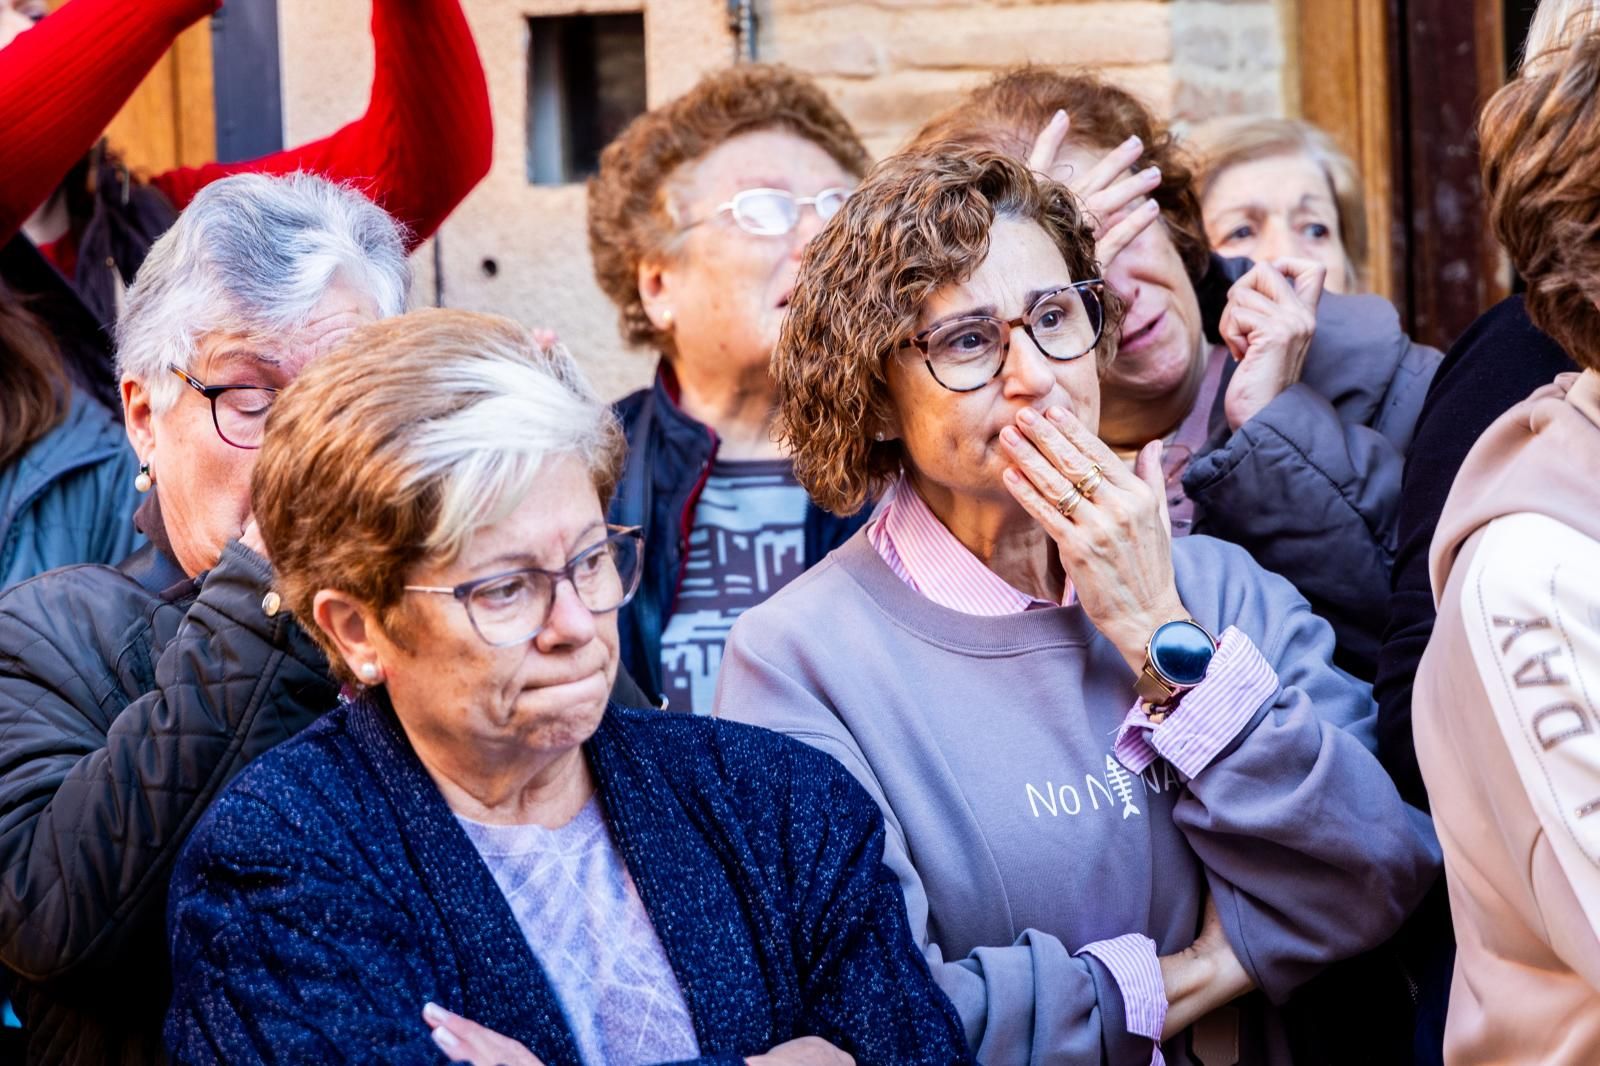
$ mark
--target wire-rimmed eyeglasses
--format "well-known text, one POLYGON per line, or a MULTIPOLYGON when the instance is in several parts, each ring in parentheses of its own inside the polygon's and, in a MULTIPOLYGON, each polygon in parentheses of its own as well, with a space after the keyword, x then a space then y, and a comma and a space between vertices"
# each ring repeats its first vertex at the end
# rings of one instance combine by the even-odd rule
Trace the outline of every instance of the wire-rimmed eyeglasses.
POLYGON ((505 647, 529 641, 545 629, 561 580, 568 582, 585 608, 595 615, 621 609, 639 588, 643 539, 641 528, 608 526, 610 535, 580 552, 559 569, 522 568, 481 577, 450 587, 404 585, 405 592, 450 595, 462 603, 478 636, 492 647, 505 647))
POLYGON ((273 387, 241 385, 206 385, 176 366, 169 366, 170 371, 210 402, 215 429, 224 442, 241 449, 252 450, 260 448, 265 428, 266 417, 279 391, 273 387))
POLYGON ((852 190, 841 187, 828 188, 814 196, 798 197, 786 190, 762 187, 742 190, 721 206, 710 216, 687 224, 680 228, 680 233, 709 221, 724 213, 731 213, 734 221, 745 232, 759 236, 780 236, 790 232, 799 224, 802 208, 812 205, 823 222, 829 221, 841 209, 852 190))
POLYGON ((1020 325, 1045 357, 1057 362, 1069 362, 1089 353, 1099 342, 1104 322, 1101 279, 1088 279, 1040 294, 1023 316, 1008 320, 987 316, 969 316, 938 324, 898 343, 897 348, 913 347, 922 352, 927 370, 942 387, 957 392, 975 391, 999 376, 1008 356, 1011 331, 1020 325))

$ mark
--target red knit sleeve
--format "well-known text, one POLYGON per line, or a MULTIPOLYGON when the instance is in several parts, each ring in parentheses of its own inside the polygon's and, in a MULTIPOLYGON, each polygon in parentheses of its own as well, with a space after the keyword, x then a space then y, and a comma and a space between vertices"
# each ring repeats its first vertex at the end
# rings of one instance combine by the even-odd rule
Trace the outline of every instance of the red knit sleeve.
POLYGON ((180 169, 152 179, 177 206, 183 206, 207 183, 237 172, 288 173, 303 169, 356 185, 410 229, 412 247, 433 234, 445 218, 490 169, 492 148, 492 127, 486 79, 459 0, 375 0, 372 23, 377 67, 367 114, 322 140, 250 161, 180 169))
POLYGON ((0 242, 8 240, 92 145, 138 85, 184 29, 220 7, 219 0, 73 0, 0 51, 0 242))

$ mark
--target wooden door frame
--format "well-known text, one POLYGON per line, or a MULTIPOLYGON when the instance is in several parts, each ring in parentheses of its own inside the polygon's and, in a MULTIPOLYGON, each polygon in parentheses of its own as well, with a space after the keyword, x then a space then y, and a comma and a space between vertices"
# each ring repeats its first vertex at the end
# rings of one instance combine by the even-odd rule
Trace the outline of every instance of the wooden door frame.
POLYGON ((1360 167, 1367 197, 1370 288, 1391 298, 1413 338, 1441 347, 1448 346, 1479 314, 1509 291, 1503 256, 1489 232, 1479 177, 1475 125, 1480 108, 1504 80, 1503 11, 1500 0, 1292 0, 1300 113, 1329 131, 1360 167))

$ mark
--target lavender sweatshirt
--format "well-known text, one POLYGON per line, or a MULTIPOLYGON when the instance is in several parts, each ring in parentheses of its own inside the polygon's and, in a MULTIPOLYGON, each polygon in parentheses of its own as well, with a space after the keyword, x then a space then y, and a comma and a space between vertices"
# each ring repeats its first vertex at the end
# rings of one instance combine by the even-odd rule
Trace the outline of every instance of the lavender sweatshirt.
MULTIPOLYGON (((1101 961, 1078 950, 1094 942, 1142 932, 1166 955, 1193 942, 1207 890, 1216 897, 1229 942, 1262 991, 1239 1003, 1239 1062, 1287 1063, 1286 1043, 1274 1007, 1323 966, 1384 942, 1421 897, 1439 869, 1439 850, 1426 815, 1405 805, 1371 752, 1375 710, 1367 687, 1332 666, 1333 634, 1287 581, 1261 570, 1241 548, 1199 535, 1172 547, 1180 596, 1197 621, 1215 634, 1236 625, 1275 668, 1281 685, 1213 761, 1188 781, 1163 760, 1136 776, 1110 758, 1115 731, 1134 700, 1132 672, 1076 605, 986 619, 941 608, 903 584, 860 533, 793 584, 744 616, 729 635, 715 713, 788 733, 831 753, 853 772, 883 808, 888 828, 885 861, 901 880, 911 923, 938 981, 956 1004, 977 1057, 985 1063, 1149 1063, 1153 1042, 1127 1032, 1119 987, 1101 961)), ((1194 1062, 1187 1033, 1162 1047, 1171 1066, 1194 1062)))

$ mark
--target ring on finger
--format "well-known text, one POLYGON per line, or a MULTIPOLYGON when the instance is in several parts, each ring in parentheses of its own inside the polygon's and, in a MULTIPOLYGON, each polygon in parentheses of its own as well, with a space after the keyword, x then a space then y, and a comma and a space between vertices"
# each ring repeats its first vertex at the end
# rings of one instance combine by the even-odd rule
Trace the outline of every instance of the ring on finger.
POLYGON ((1063 517, 1070 518, 1075 510, 1086 496, 1076 484, 1070 486, 1055 503, 1055 508, 1063 517))
POLYGON ((1084 478, 1073 484, 1085 499, 1091 499, 1105 479, 1101 465, 1095 464, 1084 478))

